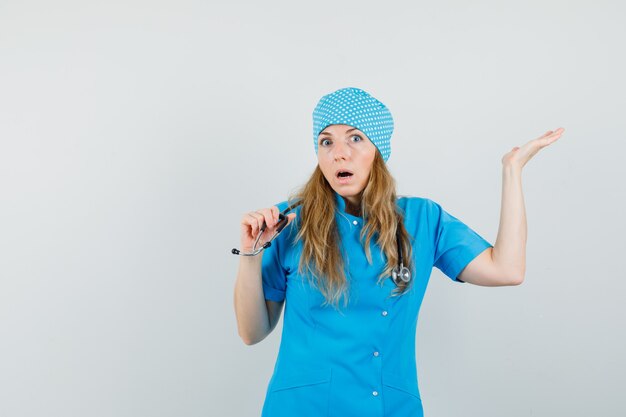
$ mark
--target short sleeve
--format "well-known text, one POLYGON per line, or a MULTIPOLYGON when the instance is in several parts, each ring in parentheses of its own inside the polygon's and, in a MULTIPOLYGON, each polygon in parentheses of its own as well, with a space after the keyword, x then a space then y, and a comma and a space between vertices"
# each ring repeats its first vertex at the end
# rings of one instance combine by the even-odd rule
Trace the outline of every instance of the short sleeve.
POLYGON ((435 223, 434 266, 441 270, 445 275, 456 282, 464 282, 457 278, 461 271, 477 256, 485 250, 493 245, 464 223, 446 211, 436 202, 432 202, 434 211, 433 216, 435 223))
MULTIPOLYGON (((262 277, 262 283, 265 299, 279 302, 285 299, 287 275, 283 265, 282 256, 283 254, 281 250, 285 240, 284 238, 288 228, 285 228, 272 242, 270 246, 262 251, 262 267, 261 271, 262 277)), ((280 211, 284 210, 287 205, 286 201, 276 205, 280 211)))

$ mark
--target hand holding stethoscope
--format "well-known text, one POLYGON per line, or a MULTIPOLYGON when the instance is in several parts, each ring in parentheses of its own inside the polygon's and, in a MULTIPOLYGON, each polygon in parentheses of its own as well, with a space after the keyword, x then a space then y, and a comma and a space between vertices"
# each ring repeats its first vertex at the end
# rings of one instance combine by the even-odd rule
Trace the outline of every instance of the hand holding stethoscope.
POLYGON ((295 212, 287 214, 280 213, 277 206, 273 206, 270 208, 266 208, 247 213, 243 217, 241 221, 241 251, 236 249, 232 249, 232 253, 244 256, 252 256, 256 255, 266 248, 270 246, 272 241, 296 216, 295 212), (258 243, 262 238, 262 244, 258 243))
MULTIPOLYGON (((295 207, 289 207, 280 213, 277 207, 273 206, 272 208, 261 209, 254 212, 247 213, 243 216, 241 224, 241 247, 244 252, 234 248, 230 251, 235 255, 250 256, 255 256, 268 247, 274 239, 296 216, 296 212, 286 214, 295 207), (259 240, 263 236, 263 243, 259 246, 259 240)), ((399 230, 396 235, 396 240, 399 259, 397 264, 392 271, 391 278, 396 285, 400 285, 402 282, 409 283, 412 277, 410 270, 404 264, 404 262, 399 230)))

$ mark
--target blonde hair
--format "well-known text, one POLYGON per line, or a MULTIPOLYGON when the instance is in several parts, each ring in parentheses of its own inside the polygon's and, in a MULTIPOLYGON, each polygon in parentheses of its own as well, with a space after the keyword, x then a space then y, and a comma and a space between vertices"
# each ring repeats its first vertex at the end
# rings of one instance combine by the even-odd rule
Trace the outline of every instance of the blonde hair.
MULTIPOLYGON (((317 165, 309 180, 298 190, 287 198, 289 205, 302 205, 298 219, 299 229, 293 246, 302 239, 303 248, 298 271, 302 276, 306 268, 312 278, 312 282, 322 293, 326 299, 324 304, 338 308, 340 298, 344 297, 344 306, 348 305, 348 281, 344 273, 345 262, 340 252, 338 227, 335 217, 336 202, 334 191, 317 165)), ((412 238, 405 229, 403 220, 404 216, 396 204, 396 183, 379 152, 376 152, 368 182, 362 193, 360 208, 365 223, 360 235, 360 240, 364 247, 368 264, 372 264, 370 242, 376 235, 376 242, 386 256, 387 262, 377 281, 379 285, 390 275, 392 270, 399 262, 396 237, 396 233, 399 229, 404 264, 415 275, 411 243, 412 238)), ((408 284, 403 282, 392 292, 392 296, 402 295, 407 292, 413 280, 408 284)))

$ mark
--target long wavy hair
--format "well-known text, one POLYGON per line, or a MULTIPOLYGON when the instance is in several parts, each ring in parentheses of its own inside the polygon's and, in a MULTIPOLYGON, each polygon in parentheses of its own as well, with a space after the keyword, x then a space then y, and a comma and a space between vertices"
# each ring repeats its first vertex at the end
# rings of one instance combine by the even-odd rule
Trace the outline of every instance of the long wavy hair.
MULTIPOLYGON (((317 165, 309 180, 287 198, 289 205, 302 205, 300 213, 296 221, 299 226, 294 245, 303 240, 303 249, 299 265, 299 273, 303 275, 308 272, 312 283, 321 291, 325 298, 324 305, 331 305, 337 309, 342 296, 344 307, 348 304, 349 283, 344 272, 345 265, 339 243, 340 238, 335 216, 336 203, 334 191, 317 165)), ((364 247, 368 264, 372 264, 370 244, 373 237, 386 257, 387 261, 384 269, 378 277, 377 284, 381 286, 385 278, 389 277, 399 258, 397 248, 396 233, 399 228, 404 264, 415 277, 415 269, 412 253, 411 237, 404 227, 404 215, 396 204, 396 183, 379 152, 376 152, 367 185, 362 192, 360 210, 365 224, 360 235, 360 240, 364 247)), ((393 290, 391 296, 401 295, 408 291, 414 279, 407 284, 403 282, 393 290)))

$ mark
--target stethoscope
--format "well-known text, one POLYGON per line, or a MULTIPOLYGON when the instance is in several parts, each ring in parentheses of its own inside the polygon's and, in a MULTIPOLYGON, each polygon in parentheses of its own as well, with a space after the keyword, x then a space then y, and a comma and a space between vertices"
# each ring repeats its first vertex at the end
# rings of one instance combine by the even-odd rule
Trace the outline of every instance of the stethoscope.
POLYGON ((273 236, 263 245, 257 249, 257 245, 260 238, 263 233, 266 229, 267 225, 265 220, 255 241, 251 252, 242 252, 234 247, 231 251, 234 255, 250 256, 254 256, 258 254, 263 250, 271 246, 271 242, 274 240, 287 224, 287 219, 286 214, 290 211, 302 203, 297 203, 293 205, 288 207, 279 214, 276 230, 273 236))
MULTIPOLYGON (((294 205, 288 207, 279 214, 276 230, 273 236, 264 244, 261 247, 257 248, 258 241, 265 230, 267 226, 265 220, 255 241, 251 252, 242 252, 234 247, 231 251, 232 254, 244 256, 254 256, 258 254, 263 250, 271 246, 271 243, 285 227, 287 223, 287 213, 302 203, 297 203, 294 205)), ((402 246, 400 242, 400 231, 398 227, 396 235, 396 240, 399 259, 399 265, 395 266, 392 270, 391 278, 396 285, 400 285, 402 281, 407 285, 411 279, 411 272, 403 263, 402 246)))
POLYGON ((392 273, 391 277, 396 285, 400 285, 401 281, 408 284, 411 279, 411 272, 407 267, 403 265, 403 261, 402 246, 400 240, 400 231, 398 227, 396 235, 397 248, 399 257, 399 264, 392 269, 392 273))

